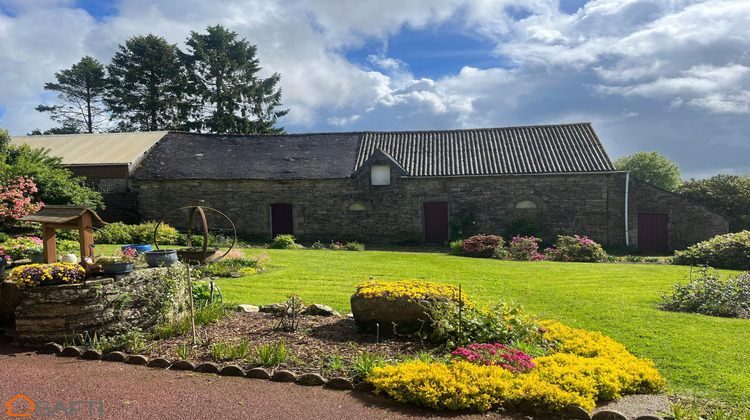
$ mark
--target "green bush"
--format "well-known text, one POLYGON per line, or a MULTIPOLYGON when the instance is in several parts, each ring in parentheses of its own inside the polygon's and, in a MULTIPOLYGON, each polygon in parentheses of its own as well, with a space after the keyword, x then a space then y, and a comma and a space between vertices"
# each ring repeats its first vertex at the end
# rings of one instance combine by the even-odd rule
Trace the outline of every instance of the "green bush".
POLYGON ((463 250, 462 246, 464 239, 458 239, 450 242, 450 244, 451 254, 458 255, 460 255, 463 250))
POLYGON ((521 341, 543 345, 543 340, 536 319, 524 311, 521 306, 507 304, 501 302, 489 308, 477 308, 470 305, 464 305, 459 312, 459 303, 450 301, 442 301, 431 304, 430 313, 432 331, 429 336, 430 341, 440 344, 445 344, 449 349, 469 343, 501 343, 508 344, 521 341))
POLYGON ((80 245, 78 241, 66 240, 59 240, 59 238, 56 242, 56 249, 58 254, 74 253, 77 254, 80 250, 80 245))
POLYGON ((533 219, 520 219, 512 223, 506 228, 505 237, 538 237, 541 232, 541 227, 538 221, 533 219))
POLYGON ((364 251, 365 249, 365 245, 355 241, 351 242, 347 242, 345 248, 346 250, 351 251, 364 251))
MULTIPOLYGON (((154 231, 158 223, 159 222, 150 221, 133 226, 132 241, 131 243, 144 244, 154 244, 154 231)), ((157 244, 172 245, 177 244, 180 235, 176 229, 164 223, 162 223, 157 234, 157 244)))
POLYGON ((667 310, 728 317, 750 318, 750 274, 746 273, 727 278, 711 273, 704 269, 699 277, 691 280, 687 285, 675 284, 670 294, 662 294, 663 303, 662 308, 667 310))
POLYGON ((10 236, 2 232, 0 232, 0 243, 6 242, 9 238, 10 240, 10 236))
MULTIPOLYGON (((95 242, 103 244, 153 244, 154 236, 154 231, 158 223, 152 221, 142 223, 138 225, 130 225, 120 222, 115 222, 104 226, 95 233, 95 242)), ((159 245, 170 245, 177 244, 180 236, 176 229, 163 222, 159 228, 157 239, 159 245)))
POLYGON ((478 258, 502 258, 504 255, 504 241, 502 237, 493 235, 476 235, 464 240, 461 244, 461 250, 460 255, 478 258))
POLYGON ((96 243, 107 244, 130 244, 134 243, 133 239, 134 233, 134 226, 119 222, 115 222, 104 226, 96 232, 94 238, 96 243))
POLYGON ((599 244, 585 236, 567 236, 559 235, 554 249, 548 248, 545 250, 547 258, 554 261, 577 262, 596 262, 605 260, 608 256, 599 244))
POLYGON ((694 245, 683 251, 676 251, 673 258, 673 263, 680 265, 706 265, 717 268, 734 269, 745 270, 750 269, 750 231, 746 230, 741 232, 717 236, 711 239, 694 245))
POLYGON ((274 241, 270 244, 270 248, 277 249, 298 249, 299 245, 295 241, 294 235, 286 235, 279 235, 275 237, 274 241))

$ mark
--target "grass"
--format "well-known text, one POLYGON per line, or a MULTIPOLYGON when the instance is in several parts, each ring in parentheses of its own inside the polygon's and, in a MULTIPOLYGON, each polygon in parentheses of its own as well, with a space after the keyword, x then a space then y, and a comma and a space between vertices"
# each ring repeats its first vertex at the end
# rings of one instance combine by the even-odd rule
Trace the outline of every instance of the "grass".
POLYGON ((667 380, 672 391, 687 396, 715 399, 742 406, 750 406, 750 352, 746 347, 750 342, 750 321, 662 311, 658 309, 661 292, 669 290, 674 283, 687 281, 690 267, 663 265, 604 264, 541 262, 521 262, 475 259, 439 254, 394 253, 377 251, 345 252, 303 250, 269 250, 251 249, 246 251, 250 256, 266 251, 270 257, 267 273, 217 281, 227 299, 243 303, 264 304, 283 301, 290 294, 296 294, 306 301, 326 304, 343 313, 350 312, 349 299, 358 284, 373 276, 380 280, 420 279, 460 285, 477 301, 484 303, 500 300, 519 302, 542 319, 556 319, 568 325, 601 332, 624 344, 634 354, 652 359, 667 380))

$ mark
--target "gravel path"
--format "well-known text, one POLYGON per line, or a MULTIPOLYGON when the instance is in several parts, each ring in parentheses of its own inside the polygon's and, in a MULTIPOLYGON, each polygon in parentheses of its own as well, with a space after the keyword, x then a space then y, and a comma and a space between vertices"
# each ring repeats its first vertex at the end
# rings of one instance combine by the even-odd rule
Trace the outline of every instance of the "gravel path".
MULTIPOLYGON (((522 415, 506 416, 491 412, 480 414, 429 411, 397 403, 385 397, 354 391, 337 391, 314 387, 305 387, 294 384, 151 368, 114 362, 93 361, 39 354, 32 350, 9 346, 7 339, 0 338, 0 412, 7 413, 5 403, 21 393, 37 402, 38 410, 41 401, 49 401, 45 406, 52 410, 60 401, 68 411, 71 401, 101 401, 103 415, 97 416, 98 406, 93 409, 94 418, 117 419, 213 419, 220 418, 243 419, 352 419, 363 420, 433 418, 517 420, 531 418, 522 415)), ((630 418, 666 410, 669 406, 667 396, 627 396, 598 409, 616 409, 630 418)), ((80 412, 72 413, 72 418, 90 418, 87 404, 79 404, 80 412)), ((15 412, 29 408, 19 401, 13 405, 15 412)), ((54 418, 66 418, 61 412, 54 418)))
MULTIPOLYGON (((328 390, 320 387, 305 387, 294 384, 158 369, 112 362, 92 361, 37 354, 32 351, 9 346, 5 341, 0 346, 0 411, 7 414, 5 403, 20 393, 36 401, 50 401, 49 407, 53 408, 56 402, 63 401, 68 410, 70 401, 102 401, 104 415, 98 418, 115 419, 328 419, 404 419, 427 418, 482 419, 512 419, 494 413, 476 414, 436 413, 396 403, 385 398, 355 391, 349 392, 328 390)), ((79 405, 83 410, 71 418, 90 418, 87 405, 79 405)))

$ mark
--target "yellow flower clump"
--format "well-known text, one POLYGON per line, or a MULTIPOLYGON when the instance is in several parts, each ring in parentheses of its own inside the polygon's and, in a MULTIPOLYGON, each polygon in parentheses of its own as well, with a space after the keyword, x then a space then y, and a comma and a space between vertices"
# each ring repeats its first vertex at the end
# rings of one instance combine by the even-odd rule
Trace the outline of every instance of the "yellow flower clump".
POLYGON ((660 392, 666 384, 650 360, 637 358, 628 352, 624 346, 601 334, 567 327, 556 322, 544 322, 549 338, 556 341, 554 353, 533 360, 537 367, 524 373, 514 373, 497 366, 478 366, 465 361, 454 361, 448 364, 415 362, 375 369, 368 377, 378 392, 385 392, 398 401, 418 404, 436 409, 468 409, 483 411, 507 401, 517 404, 527 402, 553 412, 561 410, 568 405, 576 404, 588 410, 593 409, 597 401, 607 401, 620 398, 623 394, 660 392))
POLYGON ((60 280, 66 283, 76 283, 85 278, 85 270, 80 265, 71 263, 56 263, 52 264, 29 264, 13 268, 8 276, 8 280, 15 281, 19 287, 30 287, 37 286, 43 281, 55 279, 60 280))
MULTIPOLYGON (((385 298, 389 300, 404 299, 409 301, 426 300, 458 300, 459 296, 459 290, 456 286, 433 282, 428 282, 414 279, 408 280, 391 282, 381 281, 370 281, 358 284, 356 295, 368 298, 385 298)), ((462 291, 462 300, 466 303, 470 303, 466 293, 462 291)))

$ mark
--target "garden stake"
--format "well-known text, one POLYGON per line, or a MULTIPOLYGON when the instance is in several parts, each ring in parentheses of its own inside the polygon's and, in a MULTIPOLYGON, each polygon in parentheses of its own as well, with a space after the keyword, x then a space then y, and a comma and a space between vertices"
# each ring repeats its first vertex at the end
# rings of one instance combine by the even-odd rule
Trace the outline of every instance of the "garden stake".
POLYGON ((192 343, 194 347, 197 346, 196 334, 195 323, 195 316, 193 294, 193 290, 191 276, 190 264, 187 262, 187 276, 189 289, 190 305, 191 328, 192 334, 192 343))
POLYGON ((212 305, 214 302, 214 282, 212 281, 210 281, 210 292, 209 301, 212 305))
POLYGON ((461 347, 463 344, 462 320, 462 310, 463 306, 462 295, 462 287, 460 283, 459 285, 458 298, 459 298, 458 307, 459 311, 458 315, 459 319, 458 326, 458 342, 461 347))
POLYGON ((376 343, 379 343, 379 338, 380 328, 379 323, 376 323, 376 343))

